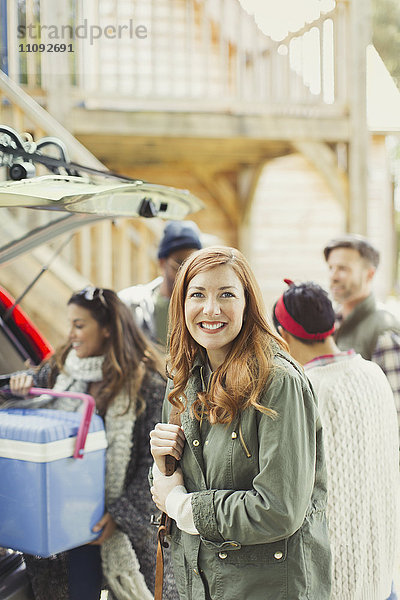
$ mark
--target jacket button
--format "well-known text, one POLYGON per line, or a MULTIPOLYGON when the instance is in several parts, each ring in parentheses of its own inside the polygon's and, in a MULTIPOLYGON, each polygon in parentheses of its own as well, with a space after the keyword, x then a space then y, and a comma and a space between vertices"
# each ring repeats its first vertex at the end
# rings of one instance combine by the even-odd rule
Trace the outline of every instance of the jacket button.
POLYGON ((228 555, 227 554, 226 552, 219 552, 219 554, 218 555, 220 559, 226 559, 228 555))
POLYGON ((274 558, 278 560, 279 560, 283 557, 283 553, 281 551, 277 551, 276 553, 275 551, 274 558))
POLYGON ((236 439, 237 438, 237 434, 234 430, 231 435, 232 439, 236 439))
POLYGON ((198 447, 200 443, 199 440, 195 439, 194 441, 193 439, 193 446, 198 447))

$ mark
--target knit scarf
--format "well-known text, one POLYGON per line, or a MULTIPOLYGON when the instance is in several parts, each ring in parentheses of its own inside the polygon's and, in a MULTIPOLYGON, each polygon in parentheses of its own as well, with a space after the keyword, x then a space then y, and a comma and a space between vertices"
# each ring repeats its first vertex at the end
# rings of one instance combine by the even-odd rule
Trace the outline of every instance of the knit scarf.
MULTIPOLYGON (((129 398, 125 391, 121 391, 109 406, 105 416, 105 427, 108 445, 106 456, 105 498, 107 507, 117 500, 123 492, 125 477, 131 455, 133 439, 133 431, 136 419, 134 402, 129 403, 129 398)), ((146 585, 144 578, 140 570, 139 562, 128 536, 118 528, 101 546, 101 553, 103 572, 111 591, 117 600, 152 600, 152 595, 146 585)), ((66 391, 87 392, 89 383, 101 381, 103 377, 102 370, 104 356, 83 358, 78 358, 73 348, 69 353, 63 367, 63 371, 59 373, 53 389, 60 391, 66 391)), ((82 409, 80 401, 68 398, 54 400, 52 406, 59 409, 75 411, 82 409)))
MULTIPOLYGON (((136 419, 135 405, 131 402, 129 407, 129 397, 121 391, 116 397, 108 408, 105 418, 105 423, 108 445, 106 461, 106 505, 109 506, 121 496, 131 454, 133 439, 133 431, 136 419)), ((140 569, 140 564, 128 536, 117 528, 111 537, 102 544, 101 549, 103 572, 111 589, 117 600, 152 600, 153 596, 148 589, 140 569)))
MULTIPOLYGON (((57 377, 53 389, 59 391, 70 391, 82 393, 87 393, 89 384, 93 382, 100 382, 103 378, 102 368, 104 360, 104 356, 95 356, 84 358, 79 358, 76 354, 75 350, 71 349, 67 356, 62 370, 57 377)), ((51 403, 51 407, 62 410, 82 412, 83 408, 82 402, 78 399, 68 398, 56 398, 51 403)))

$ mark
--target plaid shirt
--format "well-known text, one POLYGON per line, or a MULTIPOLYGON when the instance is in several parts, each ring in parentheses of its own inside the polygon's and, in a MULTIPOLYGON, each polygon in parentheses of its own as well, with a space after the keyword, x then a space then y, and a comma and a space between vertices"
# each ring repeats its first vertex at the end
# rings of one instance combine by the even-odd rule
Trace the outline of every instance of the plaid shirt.
POLYGON ((378 337, 377 344, 372 356, 372 360, 380 366, 386 375, 393 392, 400 425, 400 335, 390 330, 385 332, 378 337))

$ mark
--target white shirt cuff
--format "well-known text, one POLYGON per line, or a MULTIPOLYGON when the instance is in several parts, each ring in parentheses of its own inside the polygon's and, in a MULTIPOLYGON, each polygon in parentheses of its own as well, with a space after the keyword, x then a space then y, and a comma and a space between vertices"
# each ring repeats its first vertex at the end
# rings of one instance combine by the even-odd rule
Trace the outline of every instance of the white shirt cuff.
POLYGON ((167 514, 173 519, 175 520, 179 529, 191 535, 197 535, 199 533, 194 524, 192 508, 191 502, 192 494, 187 492, 186 488, 182 484, 172 489, 168 495, 165 502, 166 510, 167 514))
POLYGON ((157 466, 157 465, 154 461, 152 469, 153 479, 155 479, 163 475, 157 466))

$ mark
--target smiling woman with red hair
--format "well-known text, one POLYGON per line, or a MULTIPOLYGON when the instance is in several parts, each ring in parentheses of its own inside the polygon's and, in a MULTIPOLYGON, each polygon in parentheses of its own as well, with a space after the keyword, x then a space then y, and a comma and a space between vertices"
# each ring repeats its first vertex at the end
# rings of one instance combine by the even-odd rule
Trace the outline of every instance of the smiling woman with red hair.
POLYGON ((151 449, 155 461, 152 494, 157 506, 175 520, 171 533, 176 582, 181 596, 215 600, 236 597, 258 600, 284 600, 301 597, 310 600, 327 600, 330 596, 330 552, 325 516, 326 493, 321 428, 313 393, 301 369, 288 355, 284 341, 273 332, 266 318, 258 285, 244 256, 234 248, 214 247, 197 251, 189 257, 178 274, 170 306, 170 353, 168 361, 171 388, 163 410, 164 423, 158 424, 151 434, 151 449), (165 455, 172 455, 181 462, 173 476, 166 476, 165 455), (181 426, 167 423, 173 405, 180 412, 181 426))

